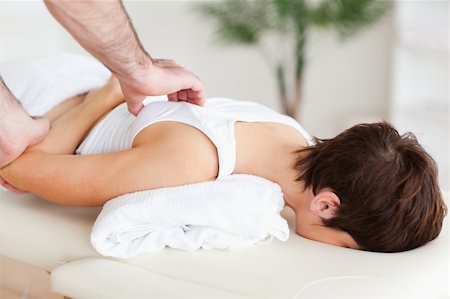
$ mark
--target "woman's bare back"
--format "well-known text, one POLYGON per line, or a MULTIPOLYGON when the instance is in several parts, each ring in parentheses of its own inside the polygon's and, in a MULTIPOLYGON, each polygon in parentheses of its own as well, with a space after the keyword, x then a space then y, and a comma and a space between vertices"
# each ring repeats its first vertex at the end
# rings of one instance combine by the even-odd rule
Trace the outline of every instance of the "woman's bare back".
MULTIPOLYGON (((269 122, 244 122, 238 121, 235 125, 236 149, 236 161, 234 173, 257 175, 280 183, 286 177, 292 177, 291 170, 296 157, 292 152, 307 145, 307 141, 297 130, 290 126, 284 124, 269 122)), ((164 121, 149 126, 140 132, 134 140, 133 147, 149 146, 158 148, 161 155, 178 156, 184 157, 182 164, 189 164, 189 166, 178 165, 183 168, 191 167, 191 174, 183 180, 187 183, 193 180, 205 181, 217 178, 219 167, 217 149, 212 141, 202 132, 196 128, 184 123, 171 121, 164 121)))

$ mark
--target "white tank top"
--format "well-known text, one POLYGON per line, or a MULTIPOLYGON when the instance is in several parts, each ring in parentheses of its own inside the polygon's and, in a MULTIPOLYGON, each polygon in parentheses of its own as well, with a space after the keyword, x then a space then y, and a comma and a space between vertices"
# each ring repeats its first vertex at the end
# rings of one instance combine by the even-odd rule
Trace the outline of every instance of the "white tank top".
POLYGON ((236 144, 234 128, 236 121, 255 122, 274 122, 288 125, 298 130, 305 138, 309 144, 313 144, 313 138, 292 118, 274 111, 260 104, 253 102, 239 101, 222 98, 213 98, 207 100, 204 107, 183 102, 171 102, 164 100, 154 100, 147 104, 136 118, 129 113, 125 104, 121 104, 113 110, 94 127, 75 152, 82 155, 108 153, 131 149, 134 138, 143 129, 155 123, 163 121, 174 121, 183 123, 193 126, 205 134, 215 145, 218 153, 219 171, 218 178, 231 174, 234 170, 236 159, 236 144))

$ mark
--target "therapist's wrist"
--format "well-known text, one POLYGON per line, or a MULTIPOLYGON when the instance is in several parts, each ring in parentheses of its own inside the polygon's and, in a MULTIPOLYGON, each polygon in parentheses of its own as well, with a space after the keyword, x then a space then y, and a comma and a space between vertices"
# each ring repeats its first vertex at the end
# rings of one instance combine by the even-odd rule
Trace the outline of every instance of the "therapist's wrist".
POLYGON ((120 80, 138 80, 142 74, 148 74, 152 70, 153 64, 152 59, 149 54, 142 50, 134 55, 132 59, 124 63, 116 70, 112 70, 113 74, 120 80))

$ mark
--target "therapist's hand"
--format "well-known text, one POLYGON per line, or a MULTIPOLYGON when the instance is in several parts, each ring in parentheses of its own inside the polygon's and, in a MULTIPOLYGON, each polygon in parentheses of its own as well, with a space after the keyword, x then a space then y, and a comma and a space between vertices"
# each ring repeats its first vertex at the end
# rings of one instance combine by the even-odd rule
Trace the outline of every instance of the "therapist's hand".
POLYGON ((202 82, 196 75, 180 66, 174 60, 160 59, 152 59, 152 63, 142 64, 125 75, 115 74, 119 80, 123 92, 127 102, 129 111, 136 116, 143 107, 142 102, 146 96, 168 95, 169 101, 184 101, 203 106, 205 102, 205 97, 204 86, 202 82))
POLYGON ((16 188, 5 181, 0 177, 0 185, 4 188, 16 194, 20 194, 19 195, 30 193, 29 192, 22 190, 16 188))

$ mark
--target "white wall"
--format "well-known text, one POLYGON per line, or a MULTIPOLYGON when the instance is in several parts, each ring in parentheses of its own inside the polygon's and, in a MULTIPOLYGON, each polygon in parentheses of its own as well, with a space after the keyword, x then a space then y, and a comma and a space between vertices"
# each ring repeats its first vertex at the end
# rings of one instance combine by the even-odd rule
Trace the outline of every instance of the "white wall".
POLYGON ((331 137, 351 126, 358 123, 379 121, 387 117, 387 110, 389 99, 391 42, 392 38, 392 24, 390 13, 379 23, 344 43, 340 42, 336 35, 329 32, 315 32, 310 43, 308 52, 309 60, 305 75, 306 79, 305 86, 305 104, 303 113, 305 125, 314 133, 327 137, 331 137))
POLYGON ((439 167, 440 183, 443 189, 449 189, 450 169, 450 136, 449 73, 449 57, 450 53, 449 34, 449 1, 405 1, 398 3, 395 13, 395 36, 393 46, 392 81, 392 96, 390 104, 390 117, 395 125, 403 131, 410 130, 415 133, 421 143, 437 162, 439 167))

